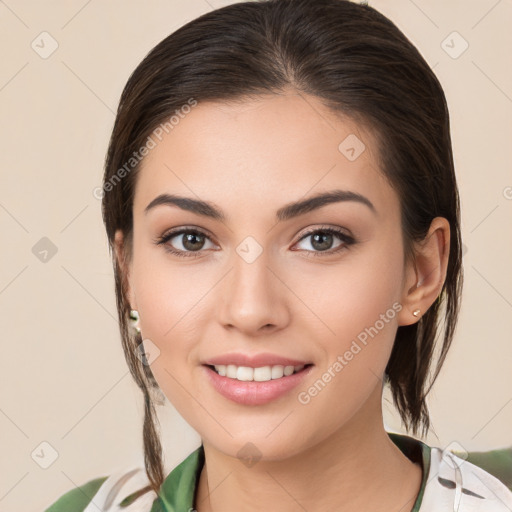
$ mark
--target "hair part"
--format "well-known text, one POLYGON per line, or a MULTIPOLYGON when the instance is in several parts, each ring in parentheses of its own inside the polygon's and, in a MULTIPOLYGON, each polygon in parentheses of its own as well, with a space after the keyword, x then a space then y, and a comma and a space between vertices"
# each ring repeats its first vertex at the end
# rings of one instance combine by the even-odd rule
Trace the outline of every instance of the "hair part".
MULTIPOLYGON (((108 183, 144 144, 150 134, 192 98, 199 102, 228 102, 280 93, 291 88, 299 93, 316 97, 330 110, 371 128, 376 140, 381 169, 400 198, 405 261, 414 261, 414 242, 425 239, 433 217, 445 217, 450 223, 450 253, 446 277, 440 296, 417 323, 399 327, 385 373, 399 414, 408 431, 427 433, 430 426, 426 397, 442 366, 455 332, 463 283, 459 202, 451 145, 448 107, 440 83, 417 49, 391 21, 370 6, 344 0, 262 0, 233 4, 207 13, 187 23, 155 46, 132 73, 122 93, 105 161, 104 184, 108 183), (439 344, 437 363, 433 365, 435 350, 439 344), (443 316, 443 328, 438 322, 443 316)), ((122 267, 113 255, 118 315, 123 349, 132 376, 144 395, 145 410, 143 437, 146 470, 151 487, 157 494, 164 479, 161 444, 157 433, 153 393, 158 386, 148 366, 143 365, 136 352, 142 340, 130 330, 126 280, 122 267)), ((117 229, 124 233, 126 262, 130 260, 133 226, 133 201, 139 163, 102 197, 102 212, 111 251, 117 229)))

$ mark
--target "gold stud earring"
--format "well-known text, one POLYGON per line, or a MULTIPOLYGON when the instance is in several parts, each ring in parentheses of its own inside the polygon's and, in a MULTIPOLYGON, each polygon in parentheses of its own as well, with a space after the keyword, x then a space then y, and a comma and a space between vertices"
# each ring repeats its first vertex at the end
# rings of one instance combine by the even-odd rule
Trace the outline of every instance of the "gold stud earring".
POLYGON ((413 314, 415 317, 419 317, 421 312, 421 311, 422 310, 418 309, 414 311, 413 310, 413 314))

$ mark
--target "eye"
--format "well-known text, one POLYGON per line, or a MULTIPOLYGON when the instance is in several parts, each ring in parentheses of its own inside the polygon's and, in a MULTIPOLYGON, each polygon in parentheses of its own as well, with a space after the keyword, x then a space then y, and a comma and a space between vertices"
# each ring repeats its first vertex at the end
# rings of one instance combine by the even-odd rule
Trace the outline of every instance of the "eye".
POLYGON ((303 235, 299 242, 301 242, 310 238, 311 240, 308 245, 313 249, 304 249, 315 257, 335 254, 347 248, 355 243, 355 239, 340 229, 329 227, 324 228, 318 228, 309 231, 303 235), (334 250, 330 250, 333 244, 334 238, 338 238, 341 242, 334 250))
MULTIPOLYGON (((211 242, 210 237, 197 228, 182 227, 168 232, 155 240, 155 244, 160 245, 164 245, 165 250, 174 255, 181 257, 198 257, 205 248, 205 241, 211 242)), ((329 227, 317 228, 306 232, 299 241, 299 243, 311 237, 311 241, 309 244, 312 249, 303 249, 307 252, 316 257, 321 256, 328 256, 344 250, 349 246, 355 243, 355 239, 340 229, 329 227), (336 237, 340 242, 334 250, 330 250, 336 237)))
POLYGON ((168 232, 154 242, 158 245, 164 245, 166 251, 180 257, 196 257, 200 255, 195 253, 200 253, 204 249, 205 241, 210 241, 209 237, 204 233, 196 228, 181 228, 168 232), (175 242, 171 243, 175 238, 175 242))

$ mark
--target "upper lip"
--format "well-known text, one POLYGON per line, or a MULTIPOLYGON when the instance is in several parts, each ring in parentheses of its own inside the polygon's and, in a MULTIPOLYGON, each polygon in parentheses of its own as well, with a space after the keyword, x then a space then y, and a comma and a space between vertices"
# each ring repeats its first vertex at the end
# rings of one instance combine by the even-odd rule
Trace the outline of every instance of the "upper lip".
POLYGON ((210 358, 204 361, 203 364, 208 365, 230 365, 243 366, 256 368, 258 367, 279 365, 286 366, 298 366, 310 364, 308 361, 299 360, 280 356, 276 354, 267 353, 251 354, 253 355, 238 353, 230 353, 210 358))

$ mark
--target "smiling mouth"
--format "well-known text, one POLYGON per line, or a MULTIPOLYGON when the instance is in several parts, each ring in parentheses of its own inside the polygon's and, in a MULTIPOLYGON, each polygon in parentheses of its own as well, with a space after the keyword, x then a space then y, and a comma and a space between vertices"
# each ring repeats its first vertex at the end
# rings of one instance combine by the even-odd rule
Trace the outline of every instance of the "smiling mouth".
POLYGON ((309 367, 313 364, 307 364, 305 365, 293 366, 273 365, 254 368, 252 367, 232 365, 205 365, 220 376, 235 380, 246 382, 265 382, 273 380, 282 379, 300 372, 309 367))

